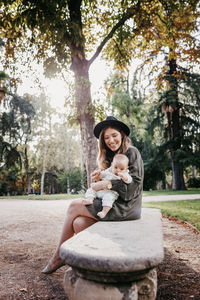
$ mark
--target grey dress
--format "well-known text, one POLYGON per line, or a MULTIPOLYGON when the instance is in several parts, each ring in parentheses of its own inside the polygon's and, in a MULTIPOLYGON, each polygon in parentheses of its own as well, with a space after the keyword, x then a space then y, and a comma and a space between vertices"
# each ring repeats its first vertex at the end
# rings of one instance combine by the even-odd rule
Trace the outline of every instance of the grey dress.
POLYGON ((118 192, 119 196, 117 200, 114 202, 113 206, 106 216, 101 220, 97 215, 97 213, 102 210, 102 202, 100 198, 95 198, 93 204, 86 206, 90 213, 99 220, 106 221, 130 220, 139 219, 141 215, 142 194, 143 188, 143 179, 144 175, 143 162, 140 153, 136 147, 130 146, 125 154, 129 159, 129 173, 132 178, 132 182, 129 184, 124 183, 122 180, 111 180, 112 184, 111 190, 118 192))

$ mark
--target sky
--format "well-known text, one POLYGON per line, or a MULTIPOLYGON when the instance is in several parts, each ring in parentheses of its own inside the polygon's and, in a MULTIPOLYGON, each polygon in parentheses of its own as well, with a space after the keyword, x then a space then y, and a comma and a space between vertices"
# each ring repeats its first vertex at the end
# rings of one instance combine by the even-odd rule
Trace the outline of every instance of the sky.
MULTIPOLYGON (((46 93, 49 97, 51 105, 59 110, 63 108, 67 91, 66 90, 66 86, 63 79, 47 79, 42 75, 43 71, 42 66, 35 65, 37 72, 41 74, 41 81, 45 88, 46 93)), ((91 92, 93 96, 99 92, 103 88, 105 79, 108 77, 112 69, 112 63, 109 67, 104 60, 100 60, 98 57, 93 63, 90 68, 89 73, 91 84, 91 92)), ((18 94, 22 97, 24 93, 37 94, 39 91, 35 87, 35 86, 33 81, 31 77, 26 77, 22 78, 22 84, 18 88, 18 94)))

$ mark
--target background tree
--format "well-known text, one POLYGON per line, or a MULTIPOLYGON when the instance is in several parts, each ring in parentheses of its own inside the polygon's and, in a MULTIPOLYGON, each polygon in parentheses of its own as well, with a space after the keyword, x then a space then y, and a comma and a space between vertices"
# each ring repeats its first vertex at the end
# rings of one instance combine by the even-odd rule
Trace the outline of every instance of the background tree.
POLYGON ((131 1, 118 1, 114 0, 102 1, 83 1, 79 0, 57 1, 10 1, 4 0, 1 7, 2 9, 1 17, 2 35, 6 40, 6 55, 14 56, 20 44, 21 50, 26 43, 26 49, 33 52, 37 58, 44 59, 44 64, 48 73, 53 73, 61 68, 66 68, 68 64, 74 73, 75 85, 75 103, 77 112, 77 118, 80 124, 82 141, 88 180, 90 181, 89 175, 96 165, 96 141, 93 135, 94 119, 94 109, 92 102, 90 89, 89 70, 91 65, 101 52, 109 59, 116 59, 116 62, 124 66, 131 61, 131 49, 130 44, 132 37, 140 32, 140 28, 151 26, 149 16, 154 14, 154 12, 157 8, 154 1, 139 0, 131 1))
POLYGON ((28 137, 31 131, 30 122, 35 113, 33 106, 24 99, 20 97, 9 92, 5 98, 4 103, 4 108, 0 115, 0 132, 1 144, 0 151, 1 149, 0 155, 2 166, 5 165, 8 167, 12 166, 16 161, 20 162, 21 160, 20 154, 18 149, 18 145, 24 143, 28 137))
POLYGON ((31 120, 34 116, 35 112, 33 107, 26 98, 20 97, 12 92, 12 85, 10 84, 10 80, 7 80, 9 76, 5 76, 4 78, 9 82, 4 82, 5 97, 2 106, 1 104, 0 121, 0 170, 9 176, 9 170, 13 169, 12 170, 12 175, 14 171, 19 172, 24 163, 26 173, 25 179, 24 177, 25 185, 28 179, 28 167, 27 146, 27 142, 29 139, 31 132, 31 120), (23 147, 19 146, 23 145, 23 147))
MULTIPOLYGON (((198 74, 192 73, 186 69, 178 67, 179 76, 177 85, 179 112, 180 134, 180 138, 178 148, 175 140, 170 142, 167 137, 172 132, 168 133, 171 128, 169 125, 169 117, 171 123, 171 114, 165 106, 163 108, 163 103, 170 101, 172 96, 168 90, 160 95, 159 99, 160 103, 157 112, 157 117, 153 120, 159 119, 159 122, 155 122, 155 124, 162 123, 163 115, 160 113, 161 109, 161 105, 165 113, 168 114, 165 133, 165 141, 164 145, 165 147, 165 151, 171 149, 171 142, 175 143, 173 149, 177 148, 174 153, 176 162, 177 160, 181 166, 182 165, 184 170, 190 166, 195 166, 197 169, 199 166, 199 142, 200 120, 199 109, 200 105, 199 92, 199 83, 200 75, 198 74)), ((172 110, 173 108, 169 109, 172 110)))
MULTIPOLYGON (((159 55, 159 53, 164 53, 165 64, 163 64, 163 71, 158 75, 157 87, 163 90, 165 96, 160 98, 162 101, 162 109, 166 114, 168 125, 168 148, 171 154, 171 160, 173 176, 174 189, 185 189, 185 184, 183 174, 183 160, 180 160, 180 153, 182 150, 182 146, 183 130, 181 120, 181 112, 182 110, 179 89, 183 77, 181 65, 187 62, 190 66, 195 62, 199 62, 200 57, 199 53, 199 44, 194 36, 195 31, 197 30, 199 13, 198 4, 199 6, 199 1, 158 1, 157 4, 158 9, 157 14, 152 16, 152 24, 151 28, 144 29, 138 41, 140 48, 143 53, 148 49, 146 62, 151 60, 159 55)), ((154 65, 154 70, 158 71, 158 67, 154 65)), ((190 122, 186 125, 190 128, 190 122)))
MULTIPOLYGON (((33 171, 34 173, 32 177, 32 184, 37 182, 37 192, 41 191, 41 187, 43 183, 43 192, 48 193, 57 193, 60 191, 67 191, 67 184, 64 190, 59 183, 59 175, 66 171, 68 175, 74 169, 79 169, 81 164, 80 133, 76 126, 69 128, 66 124, 66 112, 59 113, 50 105, 49 100, 43 92, 41 95, 32 98, 31 100, 36 112, 36 116, 32 122, 32 144, 29 150, 29 155, 31 158, 34 152, 34 164, 35 168, 33 171), (43 181, 39 180, 42 176, 43 181), (46 153, 44 158, 44 149, 46 153), (45 163, 45 169, 43 166, 45 163)), ((68 188, 71 189, 71 181, 69 180, 68 188)))

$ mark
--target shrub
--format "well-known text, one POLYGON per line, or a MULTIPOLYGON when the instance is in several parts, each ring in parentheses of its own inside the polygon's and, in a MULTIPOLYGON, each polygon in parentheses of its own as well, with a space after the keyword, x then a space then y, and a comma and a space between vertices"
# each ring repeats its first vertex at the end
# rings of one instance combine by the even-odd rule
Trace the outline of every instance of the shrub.
POLYGON ((200 188, 200 178, 197 178, 193 177, 189 179, 187 183, 187 187, 192 188, 200 188))

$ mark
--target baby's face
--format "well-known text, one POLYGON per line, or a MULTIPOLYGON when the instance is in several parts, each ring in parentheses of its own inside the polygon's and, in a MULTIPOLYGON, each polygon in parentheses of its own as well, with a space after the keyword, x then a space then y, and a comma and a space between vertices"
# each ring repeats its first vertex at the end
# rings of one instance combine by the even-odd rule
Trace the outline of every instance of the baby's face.
POLYGON ((128 169, 128 168, 127 164, 123 161, 115 160, 115 158, 112 164, 112 172, 116 175, 118 176, 119 173, 124 172, 128 169))

